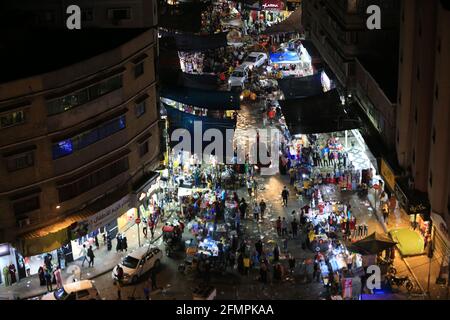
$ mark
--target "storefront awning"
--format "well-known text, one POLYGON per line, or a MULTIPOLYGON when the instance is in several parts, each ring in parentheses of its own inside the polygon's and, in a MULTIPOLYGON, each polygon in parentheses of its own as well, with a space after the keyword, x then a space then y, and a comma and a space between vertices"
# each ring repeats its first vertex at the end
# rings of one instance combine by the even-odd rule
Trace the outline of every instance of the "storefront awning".
POLYGON ((300 99, 282 100, 279 102, 289 130, 292 135, 302 134, 325 133, 348 130, 359 128, 361 126, 359 119, 354 116, 351 109, 342 105, 338 91, 335 89, 319 95, 300 99))
POLYGON ((431 211, 431 207, 429 202, 427 193, 421 192, 417 190, 412 190, 408 188, 408 184, 407 179, 403 178, 396 179, 395 190, 395 194, 399 202, 410 215, 415 214, 420 214, 429 220, 431 211))
POLYGON ((278 84, 280 89, 283 93, 285 100, 301 98, 318 95, 323 93, 323 87, 321 81, 321 75, 322 74, 318 73, 313 75, 304 77, 288 77, 278 80, 278 84))
MULTIPOLYGON (((173 132, 178 129, 184 129, 188 131, 191 137, 190 146, 190 150, 185 149, 184 151, 194 153, 194 146, 200 142, 195 140, 195 133, 199 134, 203 137, 204 133, 209 129, 216 129, 220 131, 223 138, 223 151, 228 145, 228 147, 232 146, 233 135, 229 136, 226 131, 228 129, 234 129, 236 125, 236 120, 218 119, 210 117, 198 116, 184 112, 172 107, 165 105, 169 124, 169 128, 168 133, 170 138, 173 132), (201 132, 195 132, 194 130, 196 125, 201 125, 201 132)), ((178 144, 178 141, 170 141, 170 146, 172 147, 178 144)), ((211 143, 203 140, 203 148, 211 143)))
POLYGON ((169 99, 188 105, 211 110, 240 110, 240 98, 239 93, 227 91, 214 91, 192 88, 176 86, 163 86, 161 89, 160 96, 169 99))
POLYGON ((196 52, 216 49, 227 46, 227 32, 221 32, 221 33, 206 35, 184 34, 185 33, 177 34, 173 35, 175 39, 176 48, 180 51, 196 51, 196 52))
POLYGON ((192 74, 181 72, 179 79, 179 86, 186 87, 195 89, 210 90, 217 90, 218 86, 218 76, 214 74, 192 74))
POLYGON ((142 176, 142 177, 133 184, 133 191, 136 195, 137 194, 141 192, 146 192, 149 187, 153 184, 160 175, 159 172, 150 171, 142 176))
POLYGON ((299 56, 296 51, 291 51, 287 50, 289 51, 271 53, 270 56, 270 60, 272 64, 292 64, 301 63, 301 60, 299 56))

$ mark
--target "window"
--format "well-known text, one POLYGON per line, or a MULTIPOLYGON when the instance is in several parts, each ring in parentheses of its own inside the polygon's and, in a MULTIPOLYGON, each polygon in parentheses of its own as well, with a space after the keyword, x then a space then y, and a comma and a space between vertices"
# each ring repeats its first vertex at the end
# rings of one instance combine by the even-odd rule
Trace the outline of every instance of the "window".
POLYGON ((0 128, 4 128, 24 123, 25 121, 24 112, 25 111, 22 110, 18 111, 7 114, 0 116, 0 128))
POLYGON ((80 150, 117 132, 125 128, 126 126, 126 120, 125 115, 102 124, 94 129, 84 132, 73 137, 65 140, 60 141, 52 145, 52 151, 53 159, 57 159, 70 154, 75 151, 80 150))
POLYGON ((9 157, 7 160, 7 168, 10 172, 22 169, 33 166, 34 164, 34 156, 33 152, 28 152, 26 153, 25 153, 9 157))
POLYGON ((36 210, 40 208, 40 205, 39 196, 33 196, 35 197, 28 198, 23 200, 17 201, 13 203, 13 209, 15 214, 17 215, 36 210))
POLYGON ((128 170, 129 166, 127 157, 124 158, 113 163, 108 166, 96 171, 69 184, 59 188, 58 189, 60 203, 66 201, 76 197, 108 181, 120 174, 128 170))
POLYGON ((97 98, 103 95, 113 91, 122 87, 122 76, 120 75, 100 82, 89 87, 83 89, 62 97, 47 102, 47 109, 49 115, 53 115, 61 113, 69 110, 80 105, 84 104, 97 98))
POLYGON ((127 20, 131 19, 131 9, 129 8, 116 8, 114 9, 108 9, 108 15, 109 19, 118 20, 127 20))
POLYGON ((146 102, 145 100, 135 105, 135 114, 137 118, 141 117, 146 111, 146 102))
POLYGON ((140 144, 139 149, 139 154, 141 158, 146 154, 148 153, 149 149, 148 145, 148 141, 143 142, 145 143, 140 144))
POLYGON ((144 72, 144 62, 142 62, 138 64, 134 67, 135 78, 137 78, 143 74, 144 72))

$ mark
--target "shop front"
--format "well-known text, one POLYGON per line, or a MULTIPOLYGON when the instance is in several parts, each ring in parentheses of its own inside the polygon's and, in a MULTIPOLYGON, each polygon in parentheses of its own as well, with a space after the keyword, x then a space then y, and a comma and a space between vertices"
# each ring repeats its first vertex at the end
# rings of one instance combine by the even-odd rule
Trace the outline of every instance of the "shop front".
POLYGON ((94 204, 85 211, 90 213, 88 218, 72 225, 69 229, 70 244, 72 249, 72 255, 75 260, 79 258, 83 244, 88 248, 91 245, 94 250, 98 248, 101 243, 105 244, 108 236, 112 239, 115 238, 119 230, 119 222, 121 218, 130 208, 130 196, 128 195, 123 196, 113 203, 105 206, 105 199, 94 204))
MULTIPOLYGON (((162 207, 163 205, 164 195, 162 191, 162 183, 160 173, 152 171, 145 175, 142 182, 138 182, 134 187, 132 198, 132 205, 134 210, 133 214, 134 219, 139 217, 141 219, 148 219, 153 216, 156 211, 158 207, 162 207)), ((132 219, 131 214, 126 219, 132 219)))
POLYGON ((408 185, 406 179, 397 179, 395 184, 394 193, 401 208, 405 214, 409 216, 410 225, 413 230, 418 231, 423 238, 425 249, 431 240, 432 225, 431 216, 431 209, 427 194, 416 190, 411 190, 407 187, 408 185))
POLYGON ((442 216, 436 213, 432 212, 431 214, 432 226, 432 240, 434 251, 434 255, 437 259, 436 263, 438 264, 439 272, 437 277, 436 282, 443 285, 447 284, 449 280, 450 248, 450 239, 447 225, 442 216))
POLYGON ((21 246, 21 250, 12 249, 10 257, 14 261, 17 268, 17 274, 19 279, 21 279, 38 273, 39 268, 46 266, 52 268, 57 265, 62 269, 66 268, 67 263, 73 261, 72 252, 68 235, 68 226, 74 222, 69 218, 62 222, 53 226, 53 229, 46 228, 25 234, 20 238, 21 246))

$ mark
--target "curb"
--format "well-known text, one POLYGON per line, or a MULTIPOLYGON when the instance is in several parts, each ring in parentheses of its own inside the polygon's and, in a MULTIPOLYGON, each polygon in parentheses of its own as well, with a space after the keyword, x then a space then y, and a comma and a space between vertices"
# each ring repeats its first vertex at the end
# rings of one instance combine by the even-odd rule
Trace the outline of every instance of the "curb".
MULTIPOLYGON (((14 295, 16 301, 17 300, 26 300, 41 296, 48 292, 45 290, 40 293, 34 294, 30 296, 26 296, 14 295)), ((88 277, 82 280, 91 280, 97 278, 106 274, 110 272, 115 268, 113 266, 112 268, 108 268, 108 269, 99 273, 88 277)), ((162 234, 160 235, 150 242, 150 244, 152 244, 159 240, 162 236, 162 234)))
MULTIPOLYGON (((45 290, 40 293, 27 296, 22 296, 14 294, 13 293, 13 297, 16 299, 14 300, 24 300, 31 299, 40 296, 48 292, 45 290)), ((114 267, 112 268, 108 268, 108 269, 97 274, 96 274, 82 280, 91 280, 97 278, 106 274, 110 272, 114 269, 114 267)), ((162 237, 162 232, 161 234, 152 240, 151 239, 150 244, 154 244, 157 241, 162 237)), ((171 218, 173 212, 171 212, 167 219, 171 218)), ((127 231, 129 229, 128 227, 127 231)))

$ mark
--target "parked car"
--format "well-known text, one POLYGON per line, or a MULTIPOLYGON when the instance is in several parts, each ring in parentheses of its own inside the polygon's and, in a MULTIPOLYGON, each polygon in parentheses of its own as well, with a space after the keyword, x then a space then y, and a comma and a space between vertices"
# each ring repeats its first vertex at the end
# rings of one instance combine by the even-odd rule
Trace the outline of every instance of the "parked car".
MULTIPOLYGON (((160 264, 162 257, 162 251, 157 247, 148 246, 144 246, 137 249, 126 256, 119 265, 123 270, 123 283, 133 283, 137 282, 139 278, 145 273, 154 268, 158 268, 160 264)), ((118 280, 117 275, 117 266, 113 269, 112 276, 113 280, 118 280)))
POLYGON ((251 52, 244 60, 243 65, 248 65, 250 69, 262 67, 261 66, 267 61, 268 57, 266 53, 258 52, 251 52))
POLYGON ((41 300, 99 300, 100 298, 99 294, 92 281, 90 280, 83 280, 64 285, 63 287, 52 292, 50 292, 42 296, 41 300))
POLYGON ((228 84, 230 88, 237 87, 244 88, 245 83, 248 79, 248 73, 249 67, 247 66, 242 65, 242 66, 237 67, 230 76, 228 82, 228 84))

